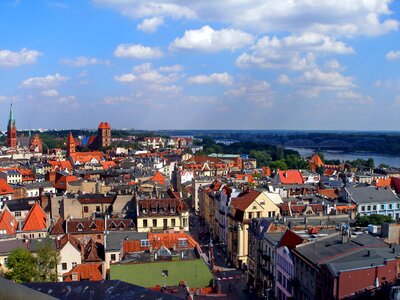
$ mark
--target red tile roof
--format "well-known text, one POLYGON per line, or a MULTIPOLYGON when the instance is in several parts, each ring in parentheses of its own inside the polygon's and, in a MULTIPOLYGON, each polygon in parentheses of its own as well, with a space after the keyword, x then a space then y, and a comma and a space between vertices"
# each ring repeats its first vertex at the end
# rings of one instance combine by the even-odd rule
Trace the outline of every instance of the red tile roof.
POLYGON ((312 156, 311 160, 315 163, 315 165, 319 167, 324 165, 323 161, 322 160, 318 154, 316 153, 312 156))
POLYGON ((244 211, 254 202, 256 198, 260 196, 261 192, 260 192, 253 190, 249 190, 249 191, 239 194, 240 195, 236 198, 233 198, 231 202, 232 207, 239 210, 244 211))
POLYGON ((52 166, 52 170, 54 171, 59 170, 67 170, 72 171, 73 169, 70 161, 48 161, 48 163, 52 166))
POLYGON ((87 263, 83 264, 79 264, 69 272, 64 274, 63 273, 64 281, 68 282, 72 281, 73 276, 71 275, 76 274, 77 276, 77 281, 89 280, 90 281, 101 281, 102 279, 102 263, 87 263))
POLYGON ((100 162, 104 155, 101 151, 94 151, 90 152, 76 152, 71 154, 70 156, 74 163, 75 163, 78 161, 81 163, 86 163, 92 160, 93 158, 100 162))
POLYGON ((157 171, 154 176, 150 179, 150 181, 157 182, 163 185, 165 185, 166 184, 165 179, 165 178, 160 171, 157 171))
POLYGON ((106 169, 104 170, 112 168, 116 166, 116 163, 113 161, 107 161, 103 162, 100 162, 100 163, 103 167, 103 169, 106 169))
POLYGON ((298 245, 303 243, 305 240, 300 236, 296 234, 296 233, 289 229, 287 229, 281 238, 280 243, 279 241, 279 246, 285 246, 292 250, 298 245))
POLYGON ((329 199, 337 199, 338 197, 338 195, 335 189, 318 189, 318 194, 320 194, 320 195, 325 197, 329 199))
POLYGON ((24 231, 47 230, 47 218, 46 214, 37 202, 32 206, 32 207, 25 220, 25 223, 22 229, 24 231))
POLYGON ((50 232, 50 235, 58 235, 65 234, 65 230, 63 225, 64 221, 64 220, 61 216, 57 221, 52 228, 50 232))
POLYGON ((67 140, 67 144, 74 144, 75 142, 74 137, 73 139, 72 131, 71 133, 70 131, 69 136, 67 140))
POLYGON ((301 174, 299 170, 287 170, 285 171, 280 171, 278 172, 280 181, 283 184, 303 184, 303 179, 301 174))
POLYGON ((148 234, 148 238, 150 242, 152 247, 156 250, 161 248, 163 246, 169 249, 176 247, 176 249, 192 249, 196 247, 197 243, 193 238, 192 236, 188 234, 183 232, 163 233, 153 233, 149 232, 148 234), (182 239, 187 239, 187 246, 184 246, 180 247, 179 244, 179 240, 182 239))
POLYGON ((1 178, 0 181, 0 195, 13 194, 14 192, 14 191, 11 187, 6 181, 5 179, 1 178))
POLYGON ((108 122, 101 122, 98 127, 98 129, 111 129, 111 128, 108 122))
POLYGON ((371 184, 377 187, 390 187, 391 185, 391 178, 389 177, 386 179, 379 178, 375 180, 373 180, 375 181, 371 184))
POLYGON ((393 189, 394 189, 396 193, 400 193, 400 178, 396 177, 392 177, 391 181, 391 185, 393 189))
POLYGON ((15 234, 18 227, 18 223, 17 221, 11 213, 6 205, 5 205, 2 212, 0 216, 0 232, 3 231, 4 231, 9 235, 15 234))
POLYGON ((67 183, 77 181, 78 179, 78 177, 74 175, 64 175, 59 178, 55 184, 56 189, 65 190, 67 189, 67 183))

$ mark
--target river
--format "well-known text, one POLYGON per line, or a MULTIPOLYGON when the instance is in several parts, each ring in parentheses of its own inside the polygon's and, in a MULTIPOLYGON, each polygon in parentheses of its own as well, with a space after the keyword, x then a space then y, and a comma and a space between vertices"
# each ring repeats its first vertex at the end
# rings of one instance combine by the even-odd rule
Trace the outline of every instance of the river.
MULTIPOLYGON (((370 158, 374 159, 375 166, 378 166, 380 164, 384 164, 388 165, 392 167, 400 167, 400 156, 394 156, 378 154, 368 153, 345 153, 338 151, 323 151, 321 152, 326 160, 336 160, 345 161, 347 160, 352 161, 358 159, 362 159, 366 160, 370 158)), ((306 148, 295 148, 289 147, 285 149, 290 149, 299 152, 300 156, 304 158, 311 156, 311 155, 316 152, 312 149, 306 148)))

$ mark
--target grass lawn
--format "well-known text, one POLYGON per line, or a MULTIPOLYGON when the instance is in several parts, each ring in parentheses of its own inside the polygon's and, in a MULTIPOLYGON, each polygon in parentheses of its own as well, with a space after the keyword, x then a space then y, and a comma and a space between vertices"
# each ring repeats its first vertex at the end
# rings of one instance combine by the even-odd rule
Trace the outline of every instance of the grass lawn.
POLYGON ((195 260, 164 262, 158 262, 137 264, 115 265, 111 265, 110 270, 110 276, 112 280, 121 280, 133 284, 145 287, 153 287, 157 285, 162 286, 173 286, 178 285, 180 281, 187 281, 188 287, 204 287, 209 286, 213 277, 208 267, 202 259, 195 259, 195 260), (163 270, 168 270, 168 277, 163 275, 163 270))

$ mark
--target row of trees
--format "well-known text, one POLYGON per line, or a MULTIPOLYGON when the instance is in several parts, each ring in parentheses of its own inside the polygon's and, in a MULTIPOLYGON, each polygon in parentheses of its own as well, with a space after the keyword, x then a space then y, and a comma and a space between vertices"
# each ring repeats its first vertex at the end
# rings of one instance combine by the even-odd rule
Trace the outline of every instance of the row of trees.
POLYGON ((7 265, 8 271, 4 274, 7 279, 12 280, 18 283, 29 282, 57 282, 57 265, 59 261, 59 257, 57 252, 51 245, 55 243, 49 237, 37 243, 37 249, 33 255, 28 249, 23 248, 19 248, 15 250, 9 255, 7 265))

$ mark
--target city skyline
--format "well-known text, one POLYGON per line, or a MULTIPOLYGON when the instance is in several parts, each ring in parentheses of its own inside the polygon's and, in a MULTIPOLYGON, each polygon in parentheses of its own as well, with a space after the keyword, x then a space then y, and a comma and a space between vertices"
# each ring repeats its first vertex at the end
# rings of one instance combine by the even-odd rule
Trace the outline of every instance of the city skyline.
POLYGON ((93 128, 103 120, 109 121, 113 128, 162 129, 243 129, 400 130, 400 122, 397 118, 400 102, 399 76, 400 58, 399 32, 400 4, 389 0, 356 1, 340 3, 326 0, 310 5, 310 1, 228 1, 221 3, 213 1, 191 2, 184 4, 180 1, 131 1, 127 0, 61 1, 6 1, 0 2, 0 34, 3 40, 0 49, 0 113, 3 117, 0 130, 5 131, 12 99, 18 128, 93 128))

